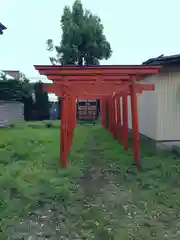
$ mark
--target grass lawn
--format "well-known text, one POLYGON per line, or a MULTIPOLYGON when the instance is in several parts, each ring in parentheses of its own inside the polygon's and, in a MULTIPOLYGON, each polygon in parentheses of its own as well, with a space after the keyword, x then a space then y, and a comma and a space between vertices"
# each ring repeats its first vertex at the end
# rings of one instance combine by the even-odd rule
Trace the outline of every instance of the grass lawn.
POLYGON ((154 154, 143 146, 142 151, 142 171, 138 171, 132 164, 132 151, 124 152, 122 147, 104 130, 99 125, 93 126, 77 126, 69 161, 68 169, 59 169, 59 123, 55 122, 52 128, 46 128, 43 123, 29 123, 9 129, 0 129, 0 230, 0 240, 12 240, 59 239, 79 240, 83 239, 108 240, 119 240, 180 239, 180 157, 173 155, 154 154))

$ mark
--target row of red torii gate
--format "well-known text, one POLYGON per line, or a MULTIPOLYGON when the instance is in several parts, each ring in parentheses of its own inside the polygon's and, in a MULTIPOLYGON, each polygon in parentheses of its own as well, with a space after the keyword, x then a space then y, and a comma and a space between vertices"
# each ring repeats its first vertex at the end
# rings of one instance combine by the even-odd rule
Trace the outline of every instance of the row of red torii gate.
POLYGON ((35 65, 35 69, 38 70, 41 75, 45 75, 48 79, 53 81, 53 84, 44 84, 44 90, 50 93, 54 93, 62 99, 61 120, 60 143, 60 164, 62 168, 66 168, 67 166, 68 155, 70 151, 71 147, 74 130, 76 126, 76 99, 83 99, 87 100, 96 99, 100 99, 100 108, 101 122, 103 127, 106 128, 119 143, 123 143, 124 150, 128 151, 128 96, 130 96, 131 102, 132 126, 133 152, 133 158, 137 166, 140 167, 140 152, 139 129, 138 119, 137 94, 141 94, 144 91, 151 91, 155 90, 154 84, 143 84, 139 82, 144 79, 144 78, 158 73, 160 70, 160 66, 133 65, 131 66, 126 65, 86 66, 52 66, 35 65))

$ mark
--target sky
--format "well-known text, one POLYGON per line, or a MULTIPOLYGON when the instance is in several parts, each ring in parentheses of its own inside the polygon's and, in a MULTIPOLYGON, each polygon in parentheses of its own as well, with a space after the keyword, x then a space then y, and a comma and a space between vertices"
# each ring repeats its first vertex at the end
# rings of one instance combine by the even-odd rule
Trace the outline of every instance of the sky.
MULTIPOLYGON (((144 61, 162 54, 167 55, 176 54, 180 53, 180 0, 166 0, 113 0, 109 1, 101 0, 82 0, 84 7, 100 17, 104 27, 104 32, 111 45, 113 52, 112 56, 109 60, 100 62, 103 64, 140 64, 144 61)), ((0 70, 19 70, 32 80, 43 79, 34 68, 33 65, 37 64, 41 65, 46 64, 50 64, 49 57, 54 54, 46 50, 46 42, 50 37, 58 45, 61 36, 60 19, 65 5, 72 6, 73 0, 19 0, 0 0, 0 21, 8 28, 0 38, 0 70)))

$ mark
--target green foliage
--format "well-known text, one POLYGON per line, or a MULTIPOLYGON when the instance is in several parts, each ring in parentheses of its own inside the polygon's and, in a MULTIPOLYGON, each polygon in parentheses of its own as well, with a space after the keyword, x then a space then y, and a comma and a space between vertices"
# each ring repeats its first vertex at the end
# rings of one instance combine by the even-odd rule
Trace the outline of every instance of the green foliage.
MULTIPOLYGON (((149 155, 149 141, 147 141, 148 149, 144 149, 144 140, 142 144, 142 170, 138 171, 136 167, 132 165, 132 150, 126 152, 110 134, 98 125, 91 127, 77 125, 69 160, 68 169, 59 169, 59 129, 53 128, 47 129, 44 123, 35 122, 17 125, 12 129, 1 129, 0 148, 0 214, 0 240, 15 239, 64 239, 131 240, 156 240, 172 239, 178 240, 180 236, 179 228, 180 196, 180 182, 179 177, 180 157, 169 154, 165 156, 156 153, 149 155)), ((53 120, 53 125, 58 127, 60 123, 53 120)))
POLYGON ((49 107, 48 94, 42 90, 42 83, 40 82, 34 84, 30 83, 28 79, 24 76, 20 77, 22 78, 7 79, 6 75, 1 75, 0 78, 0 100, 7 101, 20 101, 24 103, 24 116, 25 120, 40 120, 49 119, 49 107), (35 102, 33 99, 33 94, 35 94, 35 102))
POLYGON ((60 118, 61 120, 61 98, 58 98, 58 114, 59 118, 58 119, 60 118))
POLYGON ((33 117, 32 114, 34 106, 33 97, 32 99, 33 86, 25 76, 20 77, 22 78, 7 79, 6 75, 4 74, 3 73, 0 77, 0 100, 7 101, 20 101, 24 103, 24 116, 25 120, 32 120, 33 117))
POLYGON ((34 84, 35 103, 36 119, 36 120, 40 120, 49 119, 49 103, 48 96, 47 92, 44 92, 43 90, 43 86, 42 82, 38 82, 34 84))
POLYGON ((34 102, 31 94, 30 96, 26 97, 23 98, 24 108, 24 118, 26 121, 31 120, 33 120, 33 114, 34 106, 34 102))
POLYGON ((21 78, 23 79, 19 79, 17 78, 8 80, 6 76, 7 75, 1 75, 0 78, 0 100, 11 101, 13 100, 18 101, 23 101, 24 98, 30 97, 32 88, 30 84, 28 79, 25 77, 21 78))
MULTIPOLYGON (((15 239, 24 239, 24 236, 28 236, 28 239, 38 234, 42 232, 42 239, 46 239, 46 233, 53 235, 55 231, 59 240, 60 233, 53 228, 57 223, 53 219, 53 209, 57 207, 62 212, 57 215, 62 225, 64 220, 60 220, 63 216, 69 203, 72 205, 74 200, 71 194, 76 187, 75 183, 86 163, 82 148, 86 143, 89 131, 84 132, 83 126, 75 133, 75 141, 72 149, 73 155, 71 159, 71 165, 66 169, 59 168, 59 129, 52 128, 36 129, 31 128, 26 124, 19 126, 18 125, 13 129, 2 129, 0 141, 0 190, 0 210, 1 214, 0 221, 0 240, 15 239), (39 219, 44 219, 48 223, 42 230, 42 223, 36 221, 36 215, 39 219), (42 217, 47 215, 47 219, 42 217), (32 231, 28 232, 30 228, 32 231), (51 218, 51 224, 49 221, 51 218), (37 224, 32 224, 37 222, 37 224)), ((44 124, 35 122, 30 124, 38 125, 43 127, 44 124)), ((60 122, 53 122, 53 124, 59 126, 60 122)))
POLYGON ((63 65, 67 64, 86 65, 98 65, 100 60, 104 59, 108 59, 111 55, 112 52, 110 44, 107 40, 103 32, 104 30, 103 26, 99 17, 93 14, 89 11, 83 8, 82 1, 76 0, 73 5, 71 10, 69 6, 65 6, 63 14, 61 18, 62 37, 61 38, 60 46, 54 46, 52 38, 47 40, 48 50, 50 51, 56 49, 57 57, 51 57, 50 59, 53 64, 59 63, 63 65))

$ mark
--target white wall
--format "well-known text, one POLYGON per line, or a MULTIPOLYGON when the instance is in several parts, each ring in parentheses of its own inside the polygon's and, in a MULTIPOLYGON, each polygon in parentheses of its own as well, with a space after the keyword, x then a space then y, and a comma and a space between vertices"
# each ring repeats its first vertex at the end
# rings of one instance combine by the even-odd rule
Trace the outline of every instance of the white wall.
POLYGON ((175 70, 170 70, 172 71, 168 71, 163 74, 161 74, 161 76, 158 80, 158 109, 157 136, 157 140, 162 141, 171 141, 180 140, 180 69, 179 71, 175 70))
MULTIPOLYGON (((156 139, 157 137, 157 107, 158 109, 157 102, 157 89, 154 90, 156 91, 145 91, 140 95, 138 95, 138 107, 139 127, 139 131, 140 133, 149 137, 153 139, 156 139)), ((128 98, 128 120, 130 130, 132 128, 131 115, 131 108, 130 95, 128 98)), ((153 76, 148 78, 140 82, 144 84, 146 83, 149 84, 156 84, 157 80, 157 76, 153 76)))
MULTIPOLYGON (((140 96, 138 98, 139 129, 140 133, 149 137, 157 141, 180 141, 180 66, 179 69, 171 69, 173 68, 163 69, 163 73, 147 78, 141 82, 146 83, 151 83, 155 84, 155 92, 145 92, 140 96)), ((130 98, 128 103, 129 111, 129 128, 131 128, 131 114, 130 107, 131 109, 130 98)))
POLYGON ((3 126, 8 126, 10 124, 20 122, 24 120, 24 107, 23 103, 19 102, 8 102, 0 101, 0 127, 3 126))

